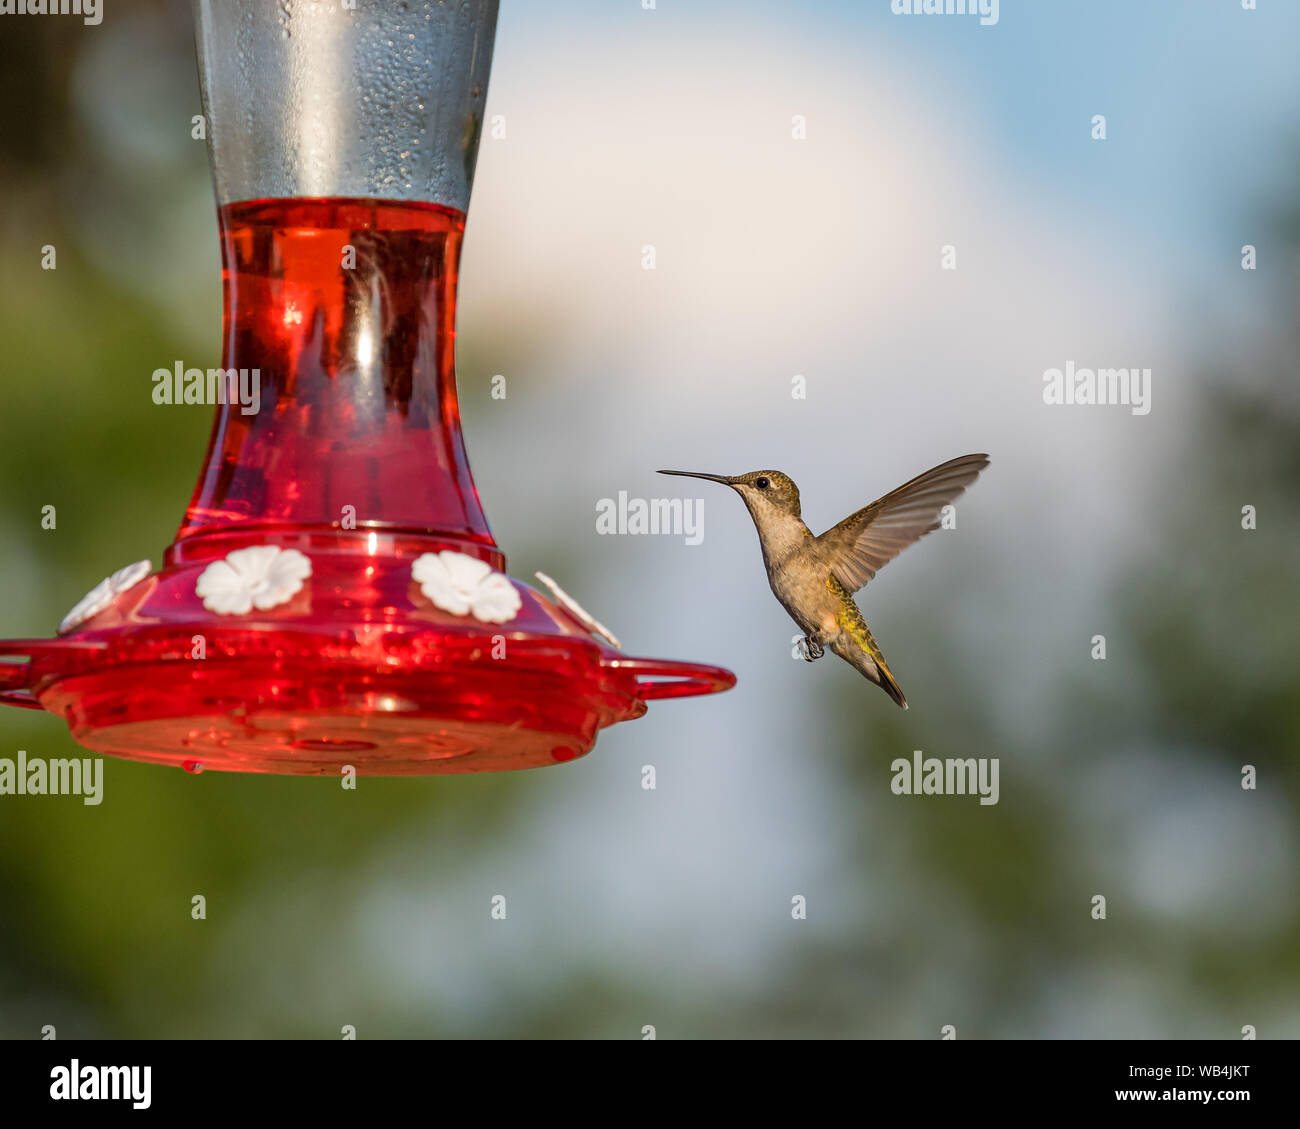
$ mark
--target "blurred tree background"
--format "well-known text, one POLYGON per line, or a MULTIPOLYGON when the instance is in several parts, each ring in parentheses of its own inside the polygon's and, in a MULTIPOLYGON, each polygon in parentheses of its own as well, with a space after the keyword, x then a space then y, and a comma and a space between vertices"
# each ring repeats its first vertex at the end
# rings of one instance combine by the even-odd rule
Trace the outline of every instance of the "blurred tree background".
MULTIPOLYGON (((184 773, 109 760, 101 807, 66 798, 0 797, 0 1035, 35 1038, 48 1022, 64 1037, 336 1036, 346 1022, 365 1036, 636 1036, 650 1022, 663 1036, 934 1036, 949 1022, 964 1036, 1240 1036, 1300 1036, 1300 904, 1296 856, 1300 806, 1300 537, 1300 405, 1294 360, 1300 348, 1300 209, 1255 201, 1257 241, 1281 267, 1254 280, 1252 331, 1238 334, 1232 311, 1180 310, 1199 367, 1171 448, 1153 453, 1140 490, 1124 496, 1132 552, 1092 590, 1034 585, 1049 560, 1029 527, 1017 540, 981 534, 977 514, 999 511, 993 530, 1019 530, 999 453, 1018 443, 1030 468, 1051 457, 1047 438, 1009 431, 963 510, 960 534, 916 550, 918 583, 883 580, 872 624, 915 707, 903 715, 831 660, 789 676, 785 625, 766 591, 740 504, 711 496, 709 553, 670 566, 667 547, 594 541, 588 515, 599 475, 568 485, 579 436, 613 431, 606 445, 584 450, 588 468, 618 450, 618 427, 636 428, 647 383, 607 381, 620 356, 583 343, 583 322, 530 275, 483 313, 468 292, 459 359, 468 444, 488 512, 518 577, 545 567, 617 629, 626 621, 653 644, 629 649, 729 664, 742 682, 726 699, 662 704, 576 765, 520 775, 364 781, 354 794, 328 780, 184 773), (1001 803, 893 798, 888 763, 917 747, 929 754, 1001 757, 1001 803), (553 513, 524 517, 518 493, 543 467, 553 513), (647 802, 634 780, 646 759, 661 765, 669 794, 647 802), (511 372, 516 416, 495 414, 487 380, 511 372), (493 928, 485 907, 498 890, 512 897, 510 928, 493 928), (1077 610, 1068 633, 1047 631, 1045 600, 1077 610), (771 852, 754 860, 733 829, 756 828, 771 852), (809 922, 790 923, 789 897, 809 895, 809 922), (1108 635, 1107 662, 1088 659, 1092 631, 1108 635), (773 641, 770 661, 756 658, 751 631, 773 641), (1107 921, 1090 920, 1092 895, 1107 895, 1107 921), (190 920, 194 893, 207 897, 209 920, 190 920), (1240 788, 1244 764, 1258 767, 1258 791, 1240 788), (1258 508, 1259 529, 1241 530, 1245 504, 1258 508)), ((188 499, 212 421, 208 409, 155 407, 148 374, 180 357, 206 367, 220 352, 219 256, 205 151, 188 133, 199 107, 187 6, 140 0, 91 31, 70 20, 7 21, 0 44, 0 356, 6 400, 0 458, 4 637, 42 637, 100 576, 169 544, 188 499), (57 506, 57 530, 41 530, 43 505, 57 506), (40 269, 42 246, 57 248, 57 270, 40 269)), ((71 756, 77 749, 55 718, 11 709, 0 715, 0 755, 71 756)), ((466 283, 510 268, 471 216, 466 283)), ((720 413, 703 404, 684 441, 711 455, 720 413)), ((516 193, 485 152, 479 192, 516 193)), ((525 51, 505 9, 497 66, 525 51)), ((684 375, 653 394, 687 404, 699 388, 684 375)), ((670 465, 680 450, 664 439, 662 461, 638 449, 626 466, 670 465)), ((664 329, 658 305, 641 332, 692 345, 664 329)), ((1085 482, 1109 455, 1104 443, 1076 471, 1085 482)), ((564 134, 561 119, 525 123, 564 134)))

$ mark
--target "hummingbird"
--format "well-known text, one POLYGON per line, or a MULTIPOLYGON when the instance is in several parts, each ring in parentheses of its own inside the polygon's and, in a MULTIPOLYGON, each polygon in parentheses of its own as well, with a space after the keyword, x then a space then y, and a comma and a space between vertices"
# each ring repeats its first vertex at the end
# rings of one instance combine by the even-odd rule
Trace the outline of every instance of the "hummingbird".
POLYGON ((728 485, 741 496, 756 526, 769 583, 773 593, 805 635, 799 644, 801 656, 811 663, 824 655, 826 646, 887 693, 901 708, 908 709, 904 696, 853 598, 887 563, 926 534, 939 528, 941 510, 961 495, 990 462, 986 453, 964 455, 932 468, 856 512, 820 535, 813 535, 801 517, 799 489, 790 477, 777 470, 759 470, 736 476, 668 470, 659 473, 704 479, 728 485))

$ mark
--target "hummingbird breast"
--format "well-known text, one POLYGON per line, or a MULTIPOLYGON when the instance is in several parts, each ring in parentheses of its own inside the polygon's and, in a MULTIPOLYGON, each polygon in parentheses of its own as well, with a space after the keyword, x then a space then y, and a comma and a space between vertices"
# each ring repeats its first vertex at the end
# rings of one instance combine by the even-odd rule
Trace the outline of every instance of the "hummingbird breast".
POLYGON ((815 634, 827 640, 838 633, 841 603, 828 585, 829 568, 820 558, 816 544, 811 539, 779 561, 768 560, 769 583, 775 596, 797 624, 808 634, 815 634))

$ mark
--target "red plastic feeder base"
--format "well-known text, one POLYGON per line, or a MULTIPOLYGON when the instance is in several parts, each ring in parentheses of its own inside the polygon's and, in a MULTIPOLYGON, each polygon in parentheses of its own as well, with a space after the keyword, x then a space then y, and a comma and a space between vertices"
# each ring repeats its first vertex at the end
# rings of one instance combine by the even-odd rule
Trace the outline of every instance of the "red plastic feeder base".
MULTIPOLYGON (((570 599, 551 599, 507 576, 474 489, 461 438, 453 362, 455 287, 463 215, 437 205, 354 199, 254 201, 221 209, 227 337, 221 371, 258 375, 256 404, 246 375, 224 385, 199 369, 175 373, 175 395, 226 390, 197 490, 159 573, 144 563, 121 570, 74 609, 57 640, 0 642, 0 653, 26 661, 0 663, 0 702, 48 710, 66 720, 76 741, 97 752, 195 770, 336 774, 349 764, 362 774, 398 775, 492 771, 556 764, 585 755, 602 727, 644 715, 649 699, 717 692, 735 684, 721 668, 624 657, 570 599)), ((539 476, 523 485, 543 501, 555 495, 539 476)))
MULTIPOLYGON (((98 753, 198 770, 338 775, 349 764, 361 775, 407 775, 511 770, 567 762, 590 752, 600 728, 644 715, 650 699, 715 692, 734 685, 734 675, 715 667, 629 658, 592 635, 581 618, 526 585, 510 580, 520 605, 510 623, 486 624, 438 609, 409 578, 418 542, 353 534, 350 538, 275 538, 280 552, 295 539, 314 569, 298 593, 275 609, 229 622, 206 611, 195 594, 198 578, 218 556, 172 552, 164 571, 137 581, 90 618, 73 638, 0 643, 0 653, 28 658, 0 665, 0 701, 47 710, 65 719, 77 742, 98 753), (335 614, 351 614, 351 624, 329 623, 335 614), (359 542, 374 554, 348 551, 359 542)), ((187 548, 230 550, 229 542, 202 539, 187 548)))
MULTIPOLYGON (((590 752, 600 728, 643 715, 649 698, 724 689, 734 680, 725 672, 680 664, 653 664, 611 655, 592 644, 515 636, 507 641, 512 663, 492 659, 493 640, 391 632, 375 639, 290 635, 267 628, 264 642, 281 649, 283 658, 187 660, 191 635, 153 635, 124 650, 172 652, 171 660, 137 657, 109 665, 118 648, 92 652, 101 670, 52 678, 32 701, 66 719, 76 741, 95 752, 188 769, 337 775, 348 764, 364 775, 405 775, 512 770, 565 762, 590 752), (305 651, 317 649, 340 657, 314 660, 305 651)), ((57 661, 57 643, 32 646, 38 669, 57 661)))

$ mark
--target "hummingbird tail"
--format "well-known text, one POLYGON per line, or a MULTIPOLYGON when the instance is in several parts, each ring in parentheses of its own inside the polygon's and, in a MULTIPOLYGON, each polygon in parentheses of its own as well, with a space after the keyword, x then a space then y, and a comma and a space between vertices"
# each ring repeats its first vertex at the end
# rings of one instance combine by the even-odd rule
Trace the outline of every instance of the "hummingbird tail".
POLYGON ((897 705, 906 710, 908 706, 905 696, 891 672, 880 649, 855 606, 849 601, 849 608, 840 620, 841 634, 830 644, 833 650, 858 670, 867 678, 881 687, 897 705))
POLYGON ((873 657, 876 661, 876 669, 879 676, 879 685, 890 696, 892 700, 904 710, 909 709, 904 694, 878 651, 873 657))

